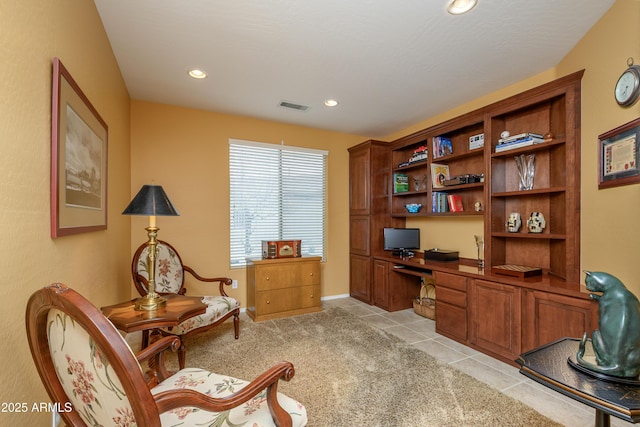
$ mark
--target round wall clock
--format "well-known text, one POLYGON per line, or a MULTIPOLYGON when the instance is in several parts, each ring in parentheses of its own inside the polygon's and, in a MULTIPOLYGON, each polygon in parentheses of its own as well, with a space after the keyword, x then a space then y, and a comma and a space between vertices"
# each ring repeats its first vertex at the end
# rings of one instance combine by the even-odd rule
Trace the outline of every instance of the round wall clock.
POLYGON ((640 93, 640 66, 636 65, 633 65, 633 59, 629 58, 627 62, 628 68, 622 73, 617 82, 615 87, 614 94, 617 103, 621 106, 627 107, 633 105, 638 100, 640 93))

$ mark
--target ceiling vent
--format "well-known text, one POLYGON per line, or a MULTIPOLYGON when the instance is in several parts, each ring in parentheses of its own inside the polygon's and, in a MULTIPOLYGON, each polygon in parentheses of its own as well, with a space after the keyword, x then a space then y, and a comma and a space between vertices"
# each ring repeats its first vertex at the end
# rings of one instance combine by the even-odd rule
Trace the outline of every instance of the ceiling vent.
POLYGON ((306 111, 310 109, 310 107, 308 106, 297 104, 291 102, 285 101, 281 101, 279 104, 280 107, 291 109, 299 111, 306 111))

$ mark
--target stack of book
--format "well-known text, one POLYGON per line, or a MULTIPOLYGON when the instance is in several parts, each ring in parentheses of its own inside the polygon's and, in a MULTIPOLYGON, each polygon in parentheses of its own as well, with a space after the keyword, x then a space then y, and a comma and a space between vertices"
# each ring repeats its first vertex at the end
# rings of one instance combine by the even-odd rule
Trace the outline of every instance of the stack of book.
POLYGON ((434 151, 432 157, 437 158, 453 154, 452 142, 451 139, 442 136, 438 136, 432 138, 434 151))
POLYGON ((441 192, 432 192, 432 212, 437 213, 445 213, 450 211, 447 199, 447 193, 441 192))
POLYGON ((544 138, 541 134, 531 133, 526 132, 516 135, 510 136, 506 138, 499 139, 498 144, 495 149, 495 152, 500 152, 523 147, 544 142, 544 138))

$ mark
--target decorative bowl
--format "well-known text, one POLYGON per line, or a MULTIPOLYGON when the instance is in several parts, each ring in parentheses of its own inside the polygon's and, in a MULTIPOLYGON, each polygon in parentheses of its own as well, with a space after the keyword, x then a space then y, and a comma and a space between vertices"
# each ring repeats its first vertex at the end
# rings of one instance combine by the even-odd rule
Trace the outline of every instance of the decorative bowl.
POLYGON ((422 204, 418 204, 415 203, 411 204, 406 204, 405 206, 406 210, 410 213, 415 213, 419 212, 422 207, 422 204))

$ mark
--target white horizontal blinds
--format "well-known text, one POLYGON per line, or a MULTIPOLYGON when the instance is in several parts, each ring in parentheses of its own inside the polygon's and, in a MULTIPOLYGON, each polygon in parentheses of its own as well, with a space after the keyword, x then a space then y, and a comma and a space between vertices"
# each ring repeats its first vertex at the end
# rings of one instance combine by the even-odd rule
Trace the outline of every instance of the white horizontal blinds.
POLYGON ((326 189, 326 152, 286 146, 234 140, 230 140, 230 245, 231 267, 245 266, 245 257, 261 257, 261 240, 302 240, 302 255, 324 256, 326 189))

